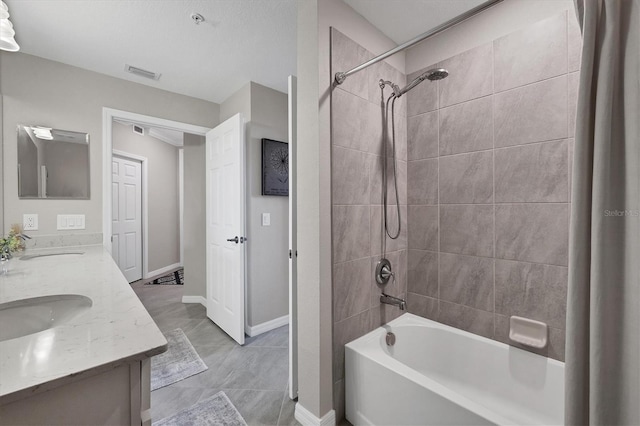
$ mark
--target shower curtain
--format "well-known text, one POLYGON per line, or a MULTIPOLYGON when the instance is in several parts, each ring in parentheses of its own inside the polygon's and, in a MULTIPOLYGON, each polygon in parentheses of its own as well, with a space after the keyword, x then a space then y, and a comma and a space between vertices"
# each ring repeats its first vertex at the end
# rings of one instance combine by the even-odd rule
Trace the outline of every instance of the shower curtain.
POLYGON ((640 425, 640 0, 576 0, 576 6, 582 26, 584 43, 580 79, 573 175, 567 323, 565 420, 567 425, 640 425))

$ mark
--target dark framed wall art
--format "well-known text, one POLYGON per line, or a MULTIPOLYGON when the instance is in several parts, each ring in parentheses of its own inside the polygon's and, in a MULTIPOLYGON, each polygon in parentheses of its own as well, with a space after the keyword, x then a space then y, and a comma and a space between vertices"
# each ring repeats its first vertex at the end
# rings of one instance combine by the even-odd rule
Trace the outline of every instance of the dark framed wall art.
POLYGON ((283 142, 267 139, 262 139, 262 195, 289 196, 289 172, 288 149, 288 144, 283 142))

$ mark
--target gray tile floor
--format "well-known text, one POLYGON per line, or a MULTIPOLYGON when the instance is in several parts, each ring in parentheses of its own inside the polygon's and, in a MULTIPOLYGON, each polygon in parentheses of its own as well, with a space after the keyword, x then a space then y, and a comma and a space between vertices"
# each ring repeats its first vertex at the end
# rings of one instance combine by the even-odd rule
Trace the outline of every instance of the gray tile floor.
POLYGON ((244 346, 239 346, 225 333, 206 317, 205 308, 199 304, 181 304, 183 286, 144 285, 143 280, 132 284, 134 290, 162 332, 169 332, 179 327, 183 330, 202 359, 209 368, 204 372, 163 388, 151 392, 151 412, 153 420, 160 420, 213 395, 221 390, 225 392, 249 425, 300 425, 294 418, 294 402, 289 399, 287 388, 288 376, 288 326, 282 327, 252 338, 246 338, 244 346))

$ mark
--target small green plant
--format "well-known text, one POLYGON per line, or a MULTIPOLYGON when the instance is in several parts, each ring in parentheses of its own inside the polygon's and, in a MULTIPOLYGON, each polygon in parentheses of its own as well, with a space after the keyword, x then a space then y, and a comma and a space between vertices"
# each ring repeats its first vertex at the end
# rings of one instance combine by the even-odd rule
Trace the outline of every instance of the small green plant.
POLYGON ((19 225, 13 225, 10 230, 9 234, 7 236, 0 238, 0 259, 7 260, 12 258, 13 253, 20 251, 24 249, 24 241, 31 238, 23 233, 19 225))

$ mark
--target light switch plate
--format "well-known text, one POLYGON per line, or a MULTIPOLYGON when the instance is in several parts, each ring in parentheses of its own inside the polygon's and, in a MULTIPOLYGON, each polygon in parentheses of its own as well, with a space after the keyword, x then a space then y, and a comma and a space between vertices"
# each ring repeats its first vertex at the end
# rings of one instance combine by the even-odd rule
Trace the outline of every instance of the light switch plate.
POLYGON ((38 214, 23 214, 23 230, 25 231, 38 230, 38 214))
POLYGON ((85 229, 85 215, 57 215, 57 230, 80 230, 85 229))
POLYGON ((262 213, 262 226, 270 226, 270 213, 262 213))

